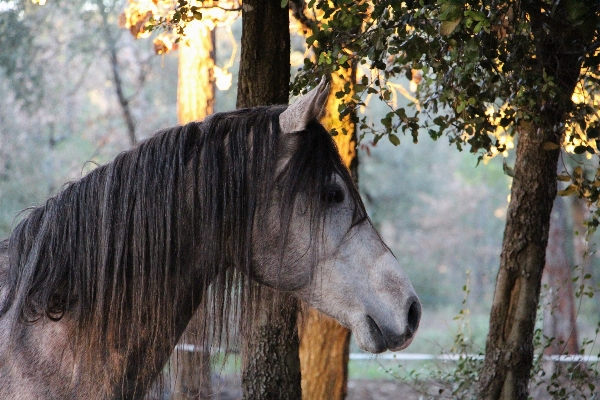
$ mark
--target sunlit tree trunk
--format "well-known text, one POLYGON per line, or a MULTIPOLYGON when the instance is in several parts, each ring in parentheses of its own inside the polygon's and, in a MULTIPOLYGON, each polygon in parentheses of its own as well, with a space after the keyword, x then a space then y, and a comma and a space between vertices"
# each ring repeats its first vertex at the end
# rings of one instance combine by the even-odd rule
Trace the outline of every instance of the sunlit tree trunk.
MULTIPOLYGON (((302 398, 308 400, 340 400, 345 398, 347 391, 350 331, 334 320, 321 314, 311 307, 305 320, 301 323, 300 356, 302 376, 302 398)), ((334 138, 341 156, 345 164, 351 171, 356 181, 357 176, 356 139, 355 124, 349 116, 340 121, 337 110, 341 100, 336 97, 336 92, 341 91, 347 81, 355 84, 355 67, 332 75, 331 89, 326 108, 326 114, 321 121, 328 130, 335 129, 338 133, 334 138)))
MULTIPOLYGON (((300 365, 298 354, 299 343, 296 326, 298 307, 298 301, 289 294, 277 293, 267 288, 263 288, 257 317, 249 331, 247 336, 242 337, 242 389, 244 399, 260 399, 301 400, 300 365)), ((290 41, 288 7, 281 7, 282 2, 270 0, 248 0, 243 3, 241 51, 237 104, 237 108, 276 104, 287 104, 289 95, 290 65, 290 41)))
POLYGON ((196 120, 200 120, 213 113, 214 101, 214 33, 205 23, 195 20, 187 24, 185 31, 186 35, 179 44, 179 70, 178 91, 177 95, 178 101, 178 122, 182 124, 196 120))
MULTIPOLYGON (((214 101, 214 81, 213 77, 214 63, 214 33, 201 21, 194 20, 188 24, 185 30, 186 34, 179 46, 178 113, 178 123, 183 124, 197 120, 201 120, 213 113, 214 101)), ((186 331, 179 341, 179 345, 190 345, 195 347, 195 351, 178 350, 174 352, 171 361, 173 368, 174 387, 173 400, 208 398, 211 394, 210 358, 209 352, 205 350, 197 340, 198 336, 194 329, 201 325, 197 322, 198 314, 197 312, 190 322, 186 331)))

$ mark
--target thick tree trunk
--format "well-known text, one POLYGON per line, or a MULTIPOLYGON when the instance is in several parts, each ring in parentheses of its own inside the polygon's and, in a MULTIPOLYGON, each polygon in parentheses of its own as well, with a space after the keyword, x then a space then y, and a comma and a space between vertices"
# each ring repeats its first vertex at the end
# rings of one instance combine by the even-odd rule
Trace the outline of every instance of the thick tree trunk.
MULTIPOLYGON (((307 400, 341 400, 345 398, 347 389, 350 331, 336 321, 321 314, 314 309, 310 309, 307 318, 301 325, 300 355, 302 378, 302 397, 307 400)), ((346 82, 355 82, 355 67, 350 70, 341 71, 332 75, 331 89, 326 108, 326 114, 321 121, 328 130, 335 129, 338 133, 334 138, 341 156, 345 164, 350 170, 356 181, 357 175, 356 140, 355 125, 349 116, 340 121, 337 110, 341 100, 336 97, 336 92, 342 90, 346 82)))
POLYGON ((529 375, 533 358, 533 334, 548 235, 548 229, 553 200, 556 194, 556 168, 559 150, 546 151, 542 147, 543 143, 549 141, 557 141, 546 131, 539 136, 534 126, 523 124, 519 133, 515 171, 507 217, 500 266, 490 318, 490 326, 486 346, 486 355, 479 381, 480 399, 527 399, 529 375))
MULTIPOLYGON (((580 74, 581 60, 562 54, 579 40, 575 30, 557 32, 548 31, 538 5, 525 2, 523 7, 530 20, 536 49, 536 64, 531 72, 541 80, 544 75, 551 77, 556 84, 554 93, 551 97, 540 92, 530 100, 537 103, 532 108, 523 110, 530 115, 530 120, 521 120, 518 129, 518 140, 514 173, 499 270, 491 313, 489 331, 486 344, 486 354, 478 385, 479 399, 526 399, 528 395, 528 384, 533 358, 533 335, 547 245, 551 211, 557 189, 556 172, 559 150, 544 150, 543 145, 547 142, 561 144, 565 116, 572 105, 571 97, 580 74)), ((555 16, 568 15, 562 3, 555 11, 555 16)))
MULTIPOLYGON (((242 387, 244 399, 264 399, 297 400, 301 398, 299 350, 299 343, 296 325, 298 310, 298 300, 287 294, 278 293, 262 287, 260 310, 247 337, 242 337, 242 387)), ((290 49, 289 22, 288 9, 281 7, 281 2, 270 0, 250 0, 243 3, 243 22, 237 104, 238 108, 277 104, 287 104, 289 95, 290 65, 289 61, 290 49)))
MULTIPOLYGON (((213 113, 215 84, 213 79, 214 63, 214 34, 208 26, 200 21, 195 20, 188 24, 185 31, 186 35, 179 47, 178 102, 178 123, 183 124, 197 120, 201 120, 213 113)), ((197 322, 198 315, 196 312, 179 342, 179 346, 184 348, 174 352, 171 358, 173 385, 173 400, 208 398, 212 394, 211 385, 211 379, 210 356, 196 339, 200 336, 193 330, 197 327, 202 325, 197 322)))

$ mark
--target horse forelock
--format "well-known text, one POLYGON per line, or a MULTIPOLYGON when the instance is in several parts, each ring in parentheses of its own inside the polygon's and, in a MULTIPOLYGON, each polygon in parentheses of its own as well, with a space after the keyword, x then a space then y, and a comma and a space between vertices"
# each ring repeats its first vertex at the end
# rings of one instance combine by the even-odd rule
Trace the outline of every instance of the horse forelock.
MULTIPOLYGON (((278 147, 285 138, 280 132, 278 119, 283 107, 260 107, 212 115, 206 120, 164 130, 132 149, 119 155, 110 163, 97 168, 78 181, 68 184, 60 193, 29 213, 17 226, 8 239, 8 272, 0 291, 6 298, 0 306, 0 317, 12 307, 16 308, 14 326, 42 318, 59 319, 67 313, 78 324, 75 333, 82 356, 96 357, 98 353, 89 349, 104 346, 101 352, 108 362, 114 349, 127 355, 146 347, 145 366, 127 365, 113 374, 137 373, 151 377, 162 361, 164 346, 172 345, 185 326, 179 319, 191 317, 198 304, 203 315, 196 330, 207 347, 227 338, 228 315, 235 314, 244 325, 253 313, 246 311, 257 297, 248 281, 252 266, 252 238, 255 220, 261 220, 268 211, 263 202, 272 190, 278 188, 282 226, 288 226, 298 194, 304 193, 316 237, 322 224, 323 212, 320 202, 321 191, 334 174, 340 175, 349 187, 356 203, 357 215, 363 216, 364 207, 329 135, 317 122, 310 123, 305 132, 294 133, 295 149, 280 174, 276 175, 278 147), (239 289, 240 296, 231 295, 239 289)), ((287 232, 280 239, 285 243, 287 232)))

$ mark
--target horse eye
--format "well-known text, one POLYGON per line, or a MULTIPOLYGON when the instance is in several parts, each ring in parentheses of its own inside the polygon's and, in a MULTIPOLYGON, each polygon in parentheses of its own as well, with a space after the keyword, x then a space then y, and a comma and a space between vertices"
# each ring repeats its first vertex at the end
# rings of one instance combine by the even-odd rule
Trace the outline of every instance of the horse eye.
POLYGON ((322 194, 322 201, 326 202, 327 204, 340 203, 344 201, 344 193, 341 187, 337 185, 332 185, 325 187, 325 188, 322 194))

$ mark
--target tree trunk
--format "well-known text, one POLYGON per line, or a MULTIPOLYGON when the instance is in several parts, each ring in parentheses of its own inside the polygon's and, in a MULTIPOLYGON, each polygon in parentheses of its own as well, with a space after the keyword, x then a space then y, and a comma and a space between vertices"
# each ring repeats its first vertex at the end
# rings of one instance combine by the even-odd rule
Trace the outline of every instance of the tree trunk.
POLYGON ((298 301, 288 294, 281 293, 265 288, 261 288, 260 307, 257 314, 257 318, 252 325, 248 336, 242 338, 242 385, 243 399, 254 400, 300 400, 302 396, 301 389, 300 361, 298 356, 299 344, 296 326, 298 311, 298 301))
MULTIPOLYGON (((201 21, 194 20, 186 26, 186 35, 179 47, 178 102, 178 123, 183 124, 197 120, 201 120, 213 113, 214 105, 214 81, 213 77, 214 65, 214 34, 208 26, 201 21)), ((199 335, 193 330, 197 327, 202 325, 197 322, 198 314, 197 312, 188 325, 187 329, 180 339, 178 345, 185 349, 175 350, 171 358, 171 364, 173 368, 172 377, 174 379, 172 399, 177 400, 208 398, 212 394, 211 385, 211 379, 210 356, 196 339, 199 335)))
MULTIPOLYGON (((301 324, 300 355, 302 378, 302 395, 305 400, 341 400, 345 398, 347 390, 350 332, 347 328, 343 327, 336 321, 323 315, 311 307, 306 320, 301 324)), ((345 164, 350 170, 356 181, 357 175, 356 140, 355 125, 349 116, 340 121, 337 110, 341 100, 336 97, 336 92, 342 90, 346 82, 355 83, 355 68, 332 74, 332 79, 330 92, 326 107, 327 113, 321 121, 328 130, 335 129, 338 133, 334 138, 341 156, 345 164)))
POLYGON ((480 399, 527 399, 529 375, 533 358, 533 334, 548 235, 548 229, 553 200, 556 194, 556 168, 559 150, 546 151, 542 149, 542 144, 552 139, 547 131, 542 135, 537 135, 535 127, 530 125, 520 127, 515 172, 508 211, 501 258, 495 293, 490 316, 490 326, 486 346, 486 355, 479 381, 480 399))
MULTIPOLYGON (((551 77, 556 84, 556 91, 551 97, 542 92, 529 94, 536 106, 523 110, 530 115, 530 120, 522 119, 518 127, 518 141, 513 181, 497 282, 491 311, 485 358, 478 385, 479 399, 528 399, 528 384, 533 358, 533 335, 547 245, 551 211, 557 189, 556 172, 559 150, 544 150, 543 146, 545 142, 562 143, 564 121, 567 113, 572 106, 571 97, 580 74, 581 62, 577 57, 570 57, 562 54, 577 41, 576 31, 553 32, 547 30, 537 4, 523 3, 530 20, 536 49, 536 65, 531 73, 541 80, 545 76, 551 77)), ((562 3, 556 10, 556 15, 567 15, 562 3)))
POLYGON ((282 8, 280 2, 267 0, 253 0, 243 2, 243 22, 241 44, 241 54, 236 105, 238 108, 277 104, 287 104, 289 99, 290 64, 289 59, 290 47, 288 7, 282 8))
MULTIPOLYGON (((246 337, 242 337, 242 389, 244 399, 265 399, 296 400, 301 399, 299 343, 296 325, 298 310, 298 301, 288 294, 278 293, 267 288, 262 288, 258 316, 246 337)), ((289 95, 290 65, 289 61, 290 47, 288 7, 281 8, 281 2, 270 0, 250 0, 243 3, 243 20, 237 104, 238 108, 277 104, 287 104, 289 95)))

